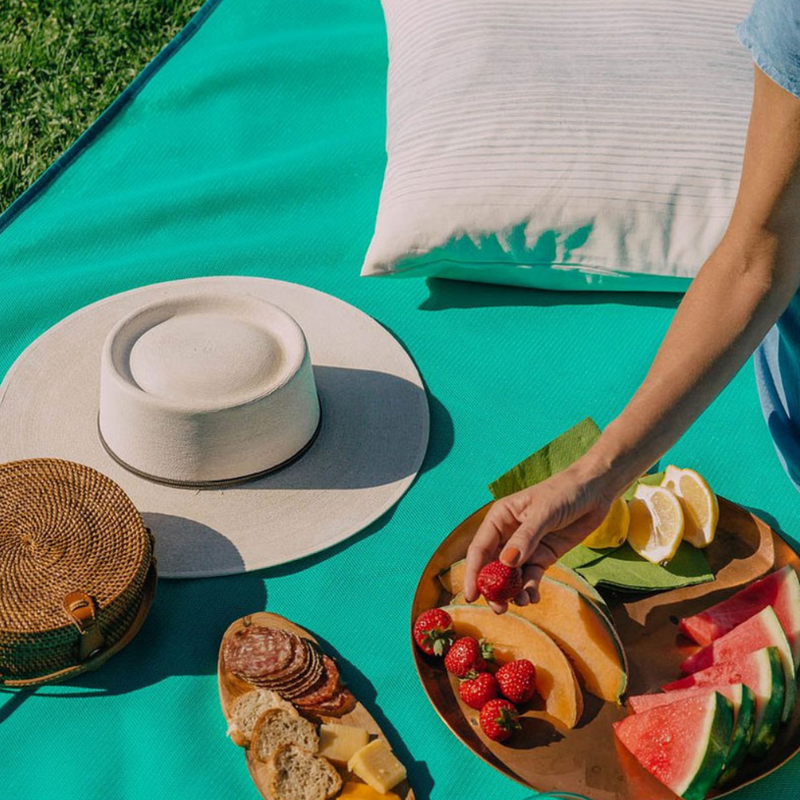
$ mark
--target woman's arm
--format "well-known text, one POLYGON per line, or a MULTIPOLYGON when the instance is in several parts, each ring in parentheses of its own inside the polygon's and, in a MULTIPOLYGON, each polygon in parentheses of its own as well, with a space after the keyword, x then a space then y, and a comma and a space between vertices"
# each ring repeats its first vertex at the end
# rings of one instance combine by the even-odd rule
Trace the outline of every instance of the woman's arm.
MULTIPOLYGON (((516 603, 535 601, 541 573, 594 529, 603 519, 611 502, 666 452, 741 368, 789 303, 800 282, 800 100, 756 69, 754 95, 739 191, 733 214, 723 240, 702 268, 681 303, 646 378, 621 414, 609 425, 593 448, 572 466, 548 480, 494 503, 468 550, 465 596, 469 601, 477 598, 476 576, 481 566, 498 555, 510 566, 526 565, 525 588, 516 603)), ((496 612, 505 610, 504 604, 492 604, 496 612)))

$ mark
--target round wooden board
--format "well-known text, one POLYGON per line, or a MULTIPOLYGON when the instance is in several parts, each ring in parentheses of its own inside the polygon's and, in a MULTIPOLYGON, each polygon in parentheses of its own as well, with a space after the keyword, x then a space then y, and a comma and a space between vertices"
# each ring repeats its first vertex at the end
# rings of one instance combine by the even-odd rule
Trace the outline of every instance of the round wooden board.
MULTIPOLYGON (((479 757, 509 777, 540 792, 575 792, 595 800, 675 800, 675 795, 644 770, 616 740, 611 724, 627 716, 626 708, 603 702, 584 691, 585 710, 576 728, 567 731, 554 725, 541 710, 525 712, 522 728, 507 745, 488 741, 477 724, 477 713, 460 701, 440 660, 425 656, 412 644, 414 658, 423 687, 436 710, 454 734, 479 757)), ((677 621, 720 601, 767 572, 790 564, 800 572, 800 556, 761 519, 738 505, 719 498, 720 516, 716 539, 706 552, 717 580, 702 585, 648 595, 616 595, 602 589, 629 660, 629 695, 653 692, 680 675, 679 663, 697 647, 678 634, 677 621)), ((491 504, 487 504, 461 523, 438 547, 421 576, 412 606, 412 622, 424 610, 447 603, 450 597, 436 577, 454 562, 465 557, 468 545, 491 504)), ((800 750, 800 704, 796 704, 792 718, 781 728, 777 742, 761 762, 749 761, 724 792, 712 791, 708 798, 722 797, 773 772, 800 750)))
MULTIPOLYGON (((218 656, 218 681, 221 707, 226 720, 230 721, 230 708, 238 696, 252 690, 254 687, 225 670, 223 663, 223 648, 226 638, 238 630, 253 624, 282 629, 315 642, 317 641, 309 632, 280 615, 267 612, 258 612, 237 620, 229 626, 223 637, 218 656)), ((386 740, 384 733, 369 712, 361 703, 358 701, 353 711, 339 718, 324 716, 313 716, 314 721, 330 722, 357 727, 367 730, 370 734, 386 740)), ((267 792, 267 774, 266 764, 253 757, 248 748, 245 752, 247 765, 254 783, 265 800, 273 800, 267 792)), ((414 792, 406 781, 391 790, 403 800, 415 800, 414 792)), ((359 782, 358 778, 344 770, 340 770, 343 780, 351 780, 359 782)))

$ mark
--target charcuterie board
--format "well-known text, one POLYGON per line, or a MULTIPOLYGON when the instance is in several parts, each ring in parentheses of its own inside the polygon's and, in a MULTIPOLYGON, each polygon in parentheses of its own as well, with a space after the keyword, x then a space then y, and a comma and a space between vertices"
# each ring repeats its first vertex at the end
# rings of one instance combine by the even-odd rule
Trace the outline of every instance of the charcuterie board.
MULTIPOLYGON (((318 645, 317 641, 308 631, 277 614, 266 612, 258 612, 236 620, 230 625, 223 636, 218 657, 218 680, 221 708, 226 720, 230 723, 232 715, 231 709, 237 698, 243 694, 253 690, 253 686, 225 669, 224 652, 226 640, 251 626, 261 626, 289 632, 318 645)), ((337 717, 316 713, 304 714, 313 721, 323 723, 330 722, 364 729, 374 738, 387 739, 375 720, 363 704, 355 698, 355 704, 349 712, 337 717)), ((251 749, 247 747, 245 754, 248 769, 254 783, 265 800, 273 800, 268 791, 269 772, 267 764, 255 757, 251 749)), ((403 800, 414 800, 415 796, 406 780, 391 790, 403 800)), ((341 777, 347 781, 359 781, 344 768, 340 768, 341 777)))

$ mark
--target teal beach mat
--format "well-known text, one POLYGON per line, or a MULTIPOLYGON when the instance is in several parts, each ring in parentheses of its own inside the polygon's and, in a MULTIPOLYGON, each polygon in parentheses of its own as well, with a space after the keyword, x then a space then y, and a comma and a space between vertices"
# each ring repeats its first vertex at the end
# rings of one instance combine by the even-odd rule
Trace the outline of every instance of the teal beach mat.
MULTIPOLYGON (((490 498, 485 485, 547 441, 588 415, 605 426, 637 387, 675 310, 676 296, 560 294, 440 281, 361 279, 358 271, 371 234, 384 167, 386 38, 378 0, 322 0, 315 2, 223 0, 207 4, 187 30, 53 169, 0 218, 0 375, 35 337, 77 308, 114 293, 153 282, 213 274, 253 275, 301 282, 340 297, 374 316, 402 341, 414 358, 429 389, 432 411, 431 445, 420 477, 400 504, 366 531, 332 550, 280 568, 235 577, 189 581, 161 581, 152 613, 135 642, 96 673, 28 695, 0 692, 0 794, 20 800, 209 800, 257 798, 240 751, 226 739, 214 675, 219 638, 233 618, 267 607, 310 629, 341 658, 344 677, 383 725, 420 799, 521 800, 531 795, 473 756, 450 734, 424 696, 413 667, 408 614, 417 579, 435 546, 457 523, 490 498)), ((800 499, 779 464, 762 418, 751 367, 745 368, 665 460, 700 470, 720 494, 759 510, 789 535, 800 532, 800 499)), ((800 775, 799 760, 736 796, 742 800, 795 797, 800 775)))

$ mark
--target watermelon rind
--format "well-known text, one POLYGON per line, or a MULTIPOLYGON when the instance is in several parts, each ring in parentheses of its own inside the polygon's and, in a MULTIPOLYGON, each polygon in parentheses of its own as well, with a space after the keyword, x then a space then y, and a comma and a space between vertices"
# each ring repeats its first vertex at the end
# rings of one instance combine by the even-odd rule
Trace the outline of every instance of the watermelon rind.
POLYGON ((781 721, 786 722, 792 714, 795 702, 796 690, 796 678, 793 654, 785 631, 774 609, 770 606, 766 606, 757 613, 706 647, 700 650, 685 660, 681 666, 682 670, 689 673, 697 672, 700 666, 712 666, 712 659, 730 660, 734 659, 733 653, 741 648, 742 653, 752 652, 752 646, 747 648, 748 637, 753 634, 759 637, 758 644, 771 644, 777 648, 781 657, 785 677, 784 703, 781 721), (723 648, 728 641, 728 653, 721 659, 718 651, 715 655, 715 648, 723 648), (735 644, 731 647, 730 640, 735 640, 735 644), (766 635, 766 641, 761 637, 766 635))
POLYGON ((773 605, 784 629, 792 651, 795 667, 800 669, 800 581, 793 566, 788 565, 777 571, 771 573, 746 587, 727 599, 693 616, 680 620, 679 626, 682 632, 701 645, 708 645, 769 605, 773 605), (773 596, 776 591, 781 596, 773 596), (779 589, 774 588, 778 583, 779 589))
POLYGON ((717 782, 717 786, 723 786, 729 783, 737 774, 747 756, 748 752, 755 730, 756 708, 756 701, 754 692, 745 685, 741 684, 735 688, 739 688, 739 702, 734 724, 731 740, 725 760, 724 768, 717 782))
POLYGON ((699 751, 705 742, 705 751, 699 754, 702 760, 688 785, 677 793, 685 800, 703 800, 709 791, 717 782, 723 770, 733 731, 733 712, 731 702, 717 691, 712 694, 713 715, 709 715, 708 730, 698 734, 699 751))
MULTIPOLYGON (((754 659, 755 668, 760 677, 758 685, 749 685, 756 696, 756 717, 755 728, 748 752, 754 758, 762 758, 775 742, 781 722, 785 690, 784 673, 780 655, 776 647, 769 647, 747 654, 747 658, 754 659)), ((663 691, 668 692, 697 685, 713 688, 713 683, 702 683, 703 677, 708 678, 708 673, 713 672, 714 683, 719 683, 719 671, 729 665, 736 674, 736 664, 730 662, 715 665, 707 669, 665 685, 663 691)))
POLYGON ((791 646, 796 670, 800 665, 800 581, 793 567, 789 565, 782 570, 786 575, 786 589, 788 597, 787 607, 785 611, 786 621, 786 634, 791 646))
POLYGON ((783 589, 786 595, 786 602, 781 609, 779 616, 791 648, 795 668, 800 667, 800 581, 795 570, 791 565, 788 565, 777 572, 784 577, 783 589))
POLYGON ((749 750, 749 755, 755 758, 763 757, 775 742, 782 718, 782 710, 784 706, 785 678, 781 659, 776 647, 769 647, 755 654, 765 660, 765 673, 771 684, 771 690, 768 701, 762 707, 757 715, 755 729, 749 750))
POLYGON ((718 692, 713 691, 704 696, 681 700, 634 715, 614 725, 614 731, 619 740, 647 770, 684 800, 703 800, 719 778, 724 767, 733 729, 733 707, 729 700, 718 692), (661 750, 663 744, 678 736, 683 737, 687 757, 678 762, 664 760, 668 756, 661 750), (672 710, 672 717, 684 722, 686 705, 691 703, 693 724, 690 730, 677 731, 670 723, 665 724, 662 712, 666 709, 672 710), (660 753, 655 770, 648 766, 649 756, 654 752, 660 753))
POLYGON ((768 618, 776 641, 776 646, 781 662, 784 680, 784 697, 781 721, 786 724, 793 712, 796 695, 796 675, 793 655, 786 634, 773 609, 768 618))
MULTIPOLYGON (((733 713, 733 730, 725 761, 725 765, 717 784, 721 786, 728 782, 736 775, 747 755, 755 728, 756 700, 754 692, 744 684, 734 684, 727 686, 719 686, 719 692, 728 698, 732 705, 733 713)), ((714 686, 692 687, 678 691, 630 697, 628 701, 630 708, 636 713, 645 713, 652 708, 693 697, 709 695, 714 692, 714 686), (674 699, 670 699, 671 695, 675 695, 674 699)))

